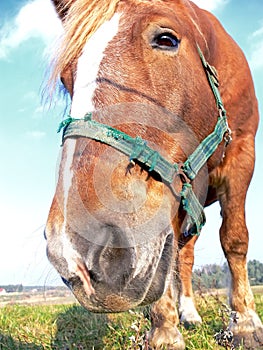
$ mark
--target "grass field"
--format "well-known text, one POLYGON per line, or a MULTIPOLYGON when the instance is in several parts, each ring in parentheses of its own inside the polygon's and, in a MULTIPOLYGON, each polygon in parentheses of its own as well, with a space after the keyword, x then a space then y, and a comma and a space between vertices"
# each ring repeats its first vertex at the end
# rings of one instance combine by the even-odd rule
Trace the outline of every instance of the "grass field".
MULTIPOLYGON (((0 310, 0 350, 12 350, 14 349, 25 350, 36 349, 69 350, 74 349, 91 350, 96 349, 117 350, 148 349, 146 333, 150 326, 147 316, 149 312, 148 308, 120 314, 98 315, 89 313, 77 304, 73 303, 64 305, 25 305, 21 304, 10 304, 3 306, 0 310)), ((224 311, 225 296, 208 294, 197 296, 197 307, 203 319, 203 326, 186 330, 180 325, 180 329, 184 336, 188 350, 224 349, 215 343, 214 334, 225 328, 228 322, 228 317, 224 311)), ((255 298, 259 315, 263 321, 263 288, 257 288, 255 292, 255 298)))

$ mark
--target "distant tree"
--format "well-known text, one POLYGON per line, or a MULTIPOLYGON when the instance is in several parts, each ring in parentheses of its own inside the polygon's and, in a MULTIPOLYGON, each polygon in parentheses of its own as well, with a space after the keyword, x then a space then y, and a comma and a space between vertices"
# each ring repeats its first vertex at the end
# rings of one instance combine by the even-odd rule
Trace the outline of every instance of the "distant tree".
POLYGON ((0 287, 4 288, 8 293, 17 292, 22 292, 23 290, 24 289, 22 284, 14 285, 10 284, 8 285, 4 285, 0 287))
POLYGON ((228 285, 229 277, 229 271, 228 267, 226 263, 225 262, 222 266, 215 264, 208 264, 198 269, 195 269, 193 273, 193 286, 195 290, 204 288, 206 289, 215 288, 217 289, 226 287, 228 285))
MULTIPOLYGON (((223 265, 211 264, 207 264, 199 268, 194 270, 192 278, 193 284, 193 288, 196 290, 200 289, 221 288, 228 287, 230 280, 229 267, 226 261, 223 265)), ((263 284, 263 263, 256 260, 250 260, 248 263, 248 274, 251 285, 256 285, 263 284)))
POLYGON ((254 260, 250 260, 248 263, 248 274, 251 286, 252 285, 254 285, 263 284, 263 263, 259 262, 261 261, 254 260))
POLYGON ((24 285, 21 284, 17 285, 17 292, 21 292, 19 293, 23 292, 23 286, 24 285))

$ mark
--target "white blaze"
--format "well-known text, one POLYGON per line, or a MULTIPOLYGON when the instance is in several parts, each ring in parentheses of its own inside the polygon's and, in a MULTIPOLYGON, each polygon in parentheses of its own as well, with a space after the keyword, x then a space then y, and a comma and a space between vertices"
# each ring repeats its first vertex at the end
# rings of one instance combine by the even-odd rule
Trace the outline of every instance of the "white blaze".
POLYGON ((73 175, 74 175, 73 166, 74 156, 76 144, 76 140, 74 139, 67 139, 64 145, 65 159, 63 159, 64 164, 62 164, 63 168, 63 197, 64 213, 63 211, 64 219, 63 231, 65 231, 66 227, 67 215, 67 208, 69 192, 72 185, 73 175))
POLYGON ((71 116, 75 118, 83 118, 85 114, 94 110, 93 100, 93 95, 96 88, 96 79, 98 75, 100 64, 103 58, 105 50, 109 43, 114 37, 118 31, 120 14, 115 14, 112 18, 101 25, 99 29, 93 34, 84 47, 83 52, 78 61, 76 79, 74 83, 74 90, 71 109, 71 116))
POLYGON ((67 209, 69 193, 71 188, 74 174, 73 166, 74 156, 76 145, 76 139, 66 139, 64 146, 65 157, 63 167, 63 181, 64 209, 63 216, 64 214, 64 220, 62 228, 62 247, 63 251, 62 253, 68 264, 68 268, 69 272, 75 272, 77 269, 77 264, 76 262, 79 257, 79 255, 73 248, 67 233, 67 224, 71 225, 70 224, 67 219, 67 209))
MULTIPOLYGON (((78 61, 76 79, 74 83, 74 90, 71 108, 71 116, 75 118, 83 118, 85 114, 94 110, 93 102, 92 101, 94 92, 96 88, 96 79, 98 75, 100 64, 103 58, 105 50, 109 43, 118 32, 120 14, 115 14, 110 20, 101 25, 101 26, 88 41, 84 47, 83 52, 78 61)), ((63 183, 64 205, 64 221, 62 229, 63 256, 67 259, 69 272, 76 272, 78 267, 77 262, 80 257, 78 253, 74 249, 71 244, 67 234, 67 224, 71 225, 67 220, 67 209, 69 194, 72 184, 74 173, 73 166, 75 147, 76 149, 76 139, 67 139, 64 146, 65 157, 63 167, 63 183)))
POLYGON ((74 152, 75 152, 76 140, 74 139, 67 139, 64 145, 65 158, 63 168, 63 184, 64 204, 64 226, 66 221, 67 215, 67 209, 68 197, 70 189, 72 185, 72 183, 74 172, 72 166, 73 168, 74 152))

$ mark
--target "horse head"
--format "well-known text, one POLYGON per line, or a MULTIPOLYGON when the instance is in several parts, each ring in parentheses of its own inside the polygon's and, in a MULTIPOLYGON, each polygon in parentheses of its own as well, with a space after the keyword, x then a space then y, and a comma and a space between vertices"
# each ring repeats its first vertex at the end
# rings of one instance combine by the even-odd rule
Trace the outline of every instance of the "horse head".
MULTIPOLYGON (((207 29, 201 18, 197 24, 195 16, 197 9, 194 5, 184 1, 120 1, 110 6, 104 2, 91 2, 73 1, 66 7, 59 2, 55 2, 67 32, 55 69, 60 75, 64 85, 71 95, 72 101, 70 114, 74 118, 80 119, 92 112, 92 119, 140 140, 146 140, 149 146, 171 163, 182 163, 196 146, 214 127, 218 114, 214 99, 197 48, 197 43, 213 62, 213 36, 207 37, 207 29)), ((102 142, 80 136, 65 138, 63 145, 57 187, 46 227, 49 258, 81 303, 93 311, 122 311, 138 305, 148 304, 160 298, 166 289, 174 270, 174 263, 185 214, 181 209, 179 192, 183 182, 178 175, 170 187, 163 181, 160 175, 139 161, 132 161, 120 151, 102 142)), ((210 167, 217 162, 223 150, 219 150, 209 161, 210 167)), ((134 153, 140 143, 134 145, 134 153)))
POLYGON ((238 313, 239 322, 232 326, 236 344, 243 343, 249 348, 257 348, 263 344, 263 326, 255 310, 254 299, 249 285, 246 263, 248 235, 245 219, 245 198, 253 172, 255 159, 254 148, 258 119, 257 102, 249 68, 242 52, 215 17, 187 0, 52 0, 64 27, 65 35, 56 57, 51 81, 60 78, 71 97, 70 117, 62 122, 59 129, 63 130, 61 156, 56 189, 46 225, 47 251, 49 259, 81 304, 91 311, 100 312, 120 311, 155 302, 151 310, 150 346, 159 349, 166 345, 172 349, 184 349, 185 344, 176 326, 180 320, 187 323, 200 323, 201 319, 194 305, 191 275, 194 259, 193 249, 196 238, 204 223, 203 207, 218 200, 221 206, 222 224, 220 231, 220 240, 230 268, 232 283, 230 298, 231 307, 238 313), (175 290, 175 278, 180 285, 179 294, 175 290), (174 298, 178 294, 179 316, 174 298), (231 129, 233 142, 227 147, 231 139, 231 129))

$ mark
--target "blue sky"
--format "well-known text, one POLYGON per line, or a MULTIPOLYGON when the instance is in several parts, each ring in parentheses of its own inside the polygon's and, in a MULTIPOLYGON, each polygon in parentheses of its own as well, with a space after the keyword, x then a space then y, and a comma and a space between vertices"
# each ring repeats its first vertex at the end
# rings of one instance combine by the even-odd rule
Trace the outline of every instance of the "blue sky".
MULTIPOLYGON (((59 152, 60 136, 55 133, 63 114, 65 102, 59 101, 50 109, 41 102, 41 93, 48 66, 48 59, 55 37, 61 33, 61 27, 48 0, 36 0, 30 1, 11 0, 0 2, 0 115, 1 122, 0 135, 1 164, 0 187, 1 243, 0 248, 0 284, 16 283, 31 284, 59 284, 61 280, 45 258, 45 246, 43 231, 55 187, 57 162, 59 152)), ((196 0, 199 5, 213 11, 228 31, 243 49, 250 64, 255 84, 261 115, 263 114, 263 0, 252 0, 248 2, 244 0, 196 0)), ((263 138, 261 125, 257 137, 257 161, 255 174, 248 195, 246 215, 250 233, 249 259, 257 259, 263 261, 262 245, 261 200, 263 193, 261 180, 263 168, 263 138)), ((196 266, 208 263, 224 263, 224 258, 219 243, 218 231, 220 224, 219 206, 215 205, 207 210, 207 223, 196 246, 196 266)))

